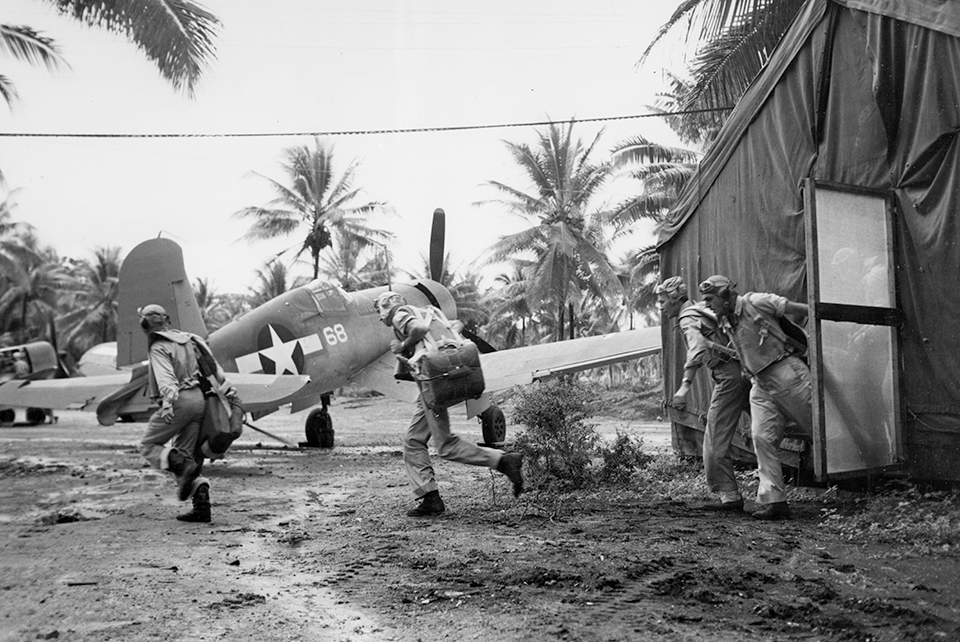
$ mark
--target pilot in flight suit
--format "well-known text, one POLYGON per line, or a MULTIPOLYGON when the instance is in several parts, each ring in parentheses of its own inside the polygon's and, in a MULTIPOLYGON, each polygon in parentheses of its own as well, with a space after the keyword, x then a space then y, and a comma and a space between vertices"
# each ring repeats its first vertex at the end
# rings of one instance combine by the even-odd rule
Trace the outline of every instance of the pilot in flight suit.
MULTIPOLYGON (((451 431, 447 408, 428 410, 421 395, 417 402, 417 408, 404 439, 404 465, 415 496, 420 500, 420 504, 406 513, 412 517, 439 515, 446 509, 439 492, 428 451, 428 442, 432 437, 439 454, 443 459, 469 465, 490 467, 506 475, 512 483, 515 496, 520 494, 523 488, 522 467, 522 455, 479 446, 462 439, 451 431)), ((391 343, 391 348, 403 365, 430 331, 430 326, 424 319, 421 309, 406 305, 402 295, 388 291, 378 297, 375 304, 382 322, 393 329, 396 337, 391 343)))

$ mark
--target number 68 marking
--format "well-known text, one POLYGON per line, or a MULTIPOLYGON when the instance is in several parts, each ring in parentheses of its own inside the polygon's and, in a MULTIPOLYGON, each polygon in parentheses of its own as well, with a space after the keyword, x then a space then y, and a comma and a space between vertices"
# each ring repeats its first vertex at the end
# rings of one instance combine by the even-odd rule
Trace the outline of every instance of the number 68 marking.
POLYGON ((345 329, 342 324, 337 324, 331 327, 327 327, 323 328, 323 335, 328 345, 335 345, 339 343, 343 343, 348 341, 348 337, 345 329))

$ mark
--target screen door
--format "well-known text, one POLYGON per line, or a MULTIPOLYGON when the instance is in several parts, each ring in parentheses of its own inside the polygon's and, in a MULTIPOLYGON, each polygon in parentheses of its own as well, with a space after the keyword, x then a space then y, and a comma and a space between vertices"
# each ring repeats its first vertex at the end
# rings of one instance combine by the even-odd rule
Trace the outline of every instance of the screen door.
POLYGON ((813 384, 814 470, 817 480, 860 475, 893 467, 901 461, 898 334, 900 318, 896 296, 892 202, 889 194, 806 180, 804 192, 806 219, 808 292, 811 320, 810 361, 813 384))

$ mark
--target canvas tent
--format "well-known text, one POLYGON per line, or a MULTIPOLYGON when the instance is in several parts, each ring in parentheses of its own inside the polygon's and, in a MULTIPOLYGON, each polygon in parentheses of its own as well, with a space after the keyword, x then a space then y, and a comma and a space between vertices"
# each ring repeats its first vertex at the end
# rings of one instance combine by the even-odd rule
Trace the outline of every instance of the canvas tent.
MULTIPOLYGON (((960 481, 960 46, 960 3, 935 0, 808 0, 758 78, 740 100, 658 238, 662 276, 684 275, 695 298, 697 282, 714 273, 726 274, 739 284, 739 290, 773 292, 813 305, 809 329, 815 392, 815 435, 812 443, 785 442, 785 456, 799 452, 796 463, 822 480, 882 471, 900 471, 919 479, 960 481)), ((700 374, 687 413, 670 409, 677 447, 695 453, 709 401, 709 378, 700 374)), ((682 376, 683 348, 673 327, 666 325, 663 334, 665 392, 669 400, 682 376)), ((749 453, 749 430, 744 430, 739 443, 749 453)))

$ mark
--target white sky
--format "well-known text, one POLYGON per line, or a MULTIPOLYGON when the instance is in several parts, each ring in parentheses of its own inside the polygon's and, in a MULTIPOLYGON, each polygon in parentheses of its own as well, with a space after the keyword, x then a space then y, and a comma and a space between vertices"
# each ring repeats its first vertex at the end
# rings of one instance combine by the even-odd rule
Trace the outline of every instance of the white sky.
MULTIPOLYGON (((245 134, 426 128, 613 117, 645 113, 662 87, 658 66, 649 62, 641 73, 634 64, 679 0, 501 1, 478 3, 428 1, 208 0, 202 3, 222 20, 214 59, 192 100, 174 90, 132 44, 101 30, 89 29, 56 14, 41 0, 3 0, 0 22, 30 26, 56 39, 71 68, 52 72, 3 57, 1 72, 14 82, 21 97, 11 110, 0 104, 0 131, 17 133, 180 134, 245 134)), ((207 277, 217 292, 245 292, 255 281, 255 271, 278 252, 302 238, 252 244, 238 240, 250 224, 230 217, 243 206, 266 205, 273 195, 266 181, 251 171, 288 183, 280 165, 283 148, 314 143, 310 136, 151 138, 148 139, 0 137, 0 165, 9 189, 18 189, 13 218, 34 224, 40 240, 65 256, 90 259, 96 247, 119 246, 124 254, 145 239, 161 234, 181 244, 190 280, 207 277)), ((535 127, 449 132, 330 136, 338 176, 351 160, 360 159, 355 185, 365 190, 357 203, 378 200, 392 204, 399 216, 378 222, 398 235, 394 251, 396 267, 419 271, 427 247, 432 211, 441 206, 447 213, 447 248, 455 268, 464 267, 502 235, 529 226, 495 205, 473 206, 476 201, 498 198, 497 192, 480 184, 492 179, 526 190, 530 188, 501 141, 535 143, 535 127)), ((659 118, 577 124, 574 132, 587 144, 604 125, 601 153, 637 132, 666 145, 677 141, 659 118)), ((624 184, 611 186, 610 201, 623 197, 624 184)), ((653 236, 641 235, 629 242, 639 246, 650 244, 653 236)))

